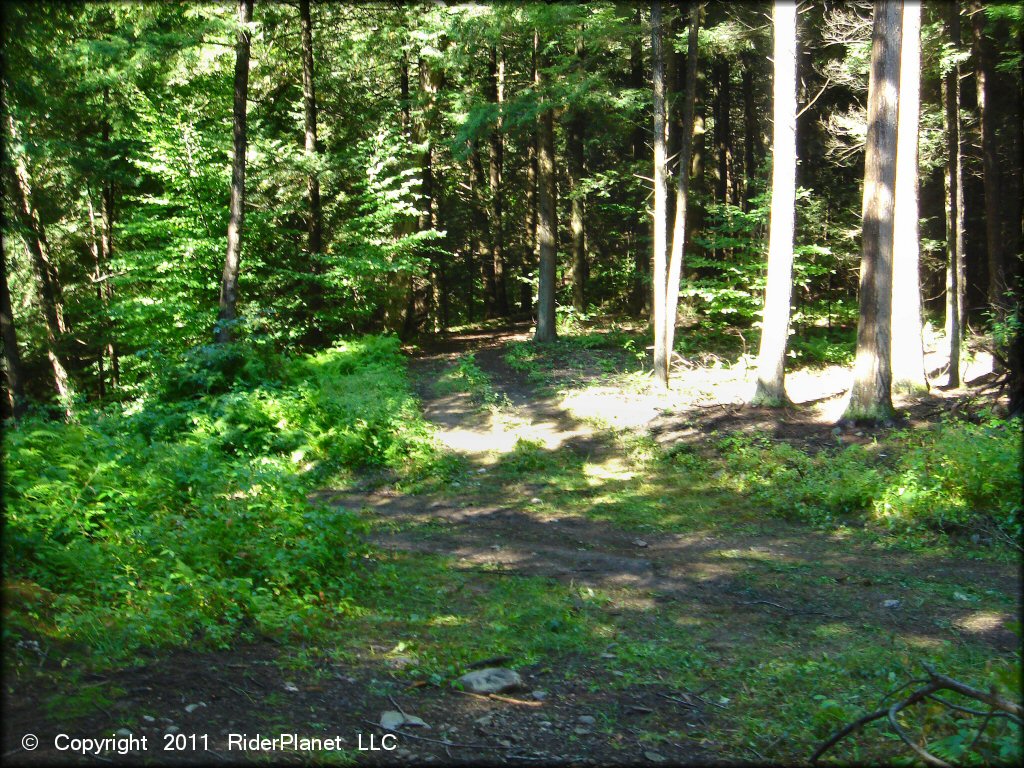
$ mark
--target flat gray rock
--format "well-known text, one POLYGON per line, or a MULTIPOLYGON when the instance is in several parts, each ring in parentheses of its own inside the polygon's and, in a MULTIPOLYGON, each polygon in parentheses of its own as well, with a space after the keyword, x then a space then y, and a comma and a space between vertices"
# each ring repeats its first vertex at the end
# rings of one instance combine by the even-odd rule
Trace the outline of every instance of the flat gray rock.
POLYGON ((425 721, 418 717, 410 715, 403 715, 401 712, 390 710, 382 713, 379 720, 381 727, 388 730, 398 730, 404 727, 420 727, 429 728, 425 721))
POLYGON ((481 694, 498 693, 522 687, 522 680, 518 673, 512 670, 504 668, 486 668, 469 672, 458 678, 458 682, 462 684, 465 690, 481 694))

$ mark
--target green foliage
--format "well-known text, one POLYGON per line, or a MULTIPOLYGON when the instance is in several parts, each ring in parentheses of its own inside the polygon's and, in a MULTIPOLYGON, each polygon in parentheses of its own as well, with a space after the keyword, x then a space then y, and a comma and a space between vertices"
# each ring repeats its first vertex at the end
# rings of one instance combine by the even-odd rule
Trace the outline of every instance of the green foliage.
POLYGON ((150 398, 121 413, 114 409, 83 413, 76 425, 28 419, 7 434, 5 559, 8 578, 25 579, 57 594, 50 630, 59 637, 85 638, 97 652, 116 653, 141 645, 179 644, 193 638, 224 646, 250 627, 304 633, 314 614, 323 620, 326 605, 342 612, 358 583, 367 549, 362 542, 363 523, 350 511, 311 503, 305 495, 330 473, 372 463, 415 476, 433 460, 433 448, 406 384, 396 339, 367 337, 312 356, 294 359, 272 358, 245 346, 191 350, 150 398), (198 387, 190 399, 185 388, 189 382, 198 387))
POLYGON ((931 430, 901 434, 884 446, 851 445, 835 453, 808 454, 786 443, 776 443, 766 436, 737 434, 724 438, 718 444, 725 462, 726 483, 777 514, 807 520, 819 525, 832 526, 851 519, 878 526, 896 533, 954 532, 994 526, 1011 536, 1020 536, 1019 468, 1022 464, 1018 422, 994 422, 983 425, 957 422, 945 423, 931 430), (895 453, 899 460, 887 461, 895 453))

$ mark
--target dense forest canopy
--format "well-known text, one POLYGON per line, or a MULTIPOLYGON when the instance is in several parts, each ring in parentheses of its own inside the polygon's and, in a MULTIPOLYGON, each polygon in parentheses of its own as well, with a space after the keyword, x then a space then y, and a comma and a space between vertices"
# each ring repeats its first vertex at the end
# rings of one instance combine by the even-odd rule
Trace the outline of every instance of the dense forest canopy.
MULTIPOLYGON (((651 312, 653 225, 652 168, 652 71, 662 72, 667 192, 686 187, 676 346, 697 334, 756 339, 765 287, 773 149, 772 9, 768 3, 712 3, 657 8, 663 44, 652 58, 651 9, 636 4, 302 4, 255 5, 8 4, 4 11, 4 259, 10 298, 4 359, 28 402, 129 400, 164 360, 212 341, 219 315, 218 338, 260 339, 281 349, 316 348, 344 335, 384 331, 410 338, 485 319, 539 313, 539 334, 555 333, 547 318, 651 312), (229 223, 234 229, 237 313, 217 303, 229 223)), ((920 30, 918 139, 919 279, 925 325, 949 330, 950 305, 959 315, 958 329, 988 329, 997 358, 1014 371, 1021 221, 1021 13, 1014 3, 935 4, 924 4, 920 30)), ((856 322, 872 12, 869 5, 825 2, 801 4, 798 13, 795 225, 791 324, 798 354, 849 361, 856 322)), ((673 236, 674 202, 662 213, 673 236)))

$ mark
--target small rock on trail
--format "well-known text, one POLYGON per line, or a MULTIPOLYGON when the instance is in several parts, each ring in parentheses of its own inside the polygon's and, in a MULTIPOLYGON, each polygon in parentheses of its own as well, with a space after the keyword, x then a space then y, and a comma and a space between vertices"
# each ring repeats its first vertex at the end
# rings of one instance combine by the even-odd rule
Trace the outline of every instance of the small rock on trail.
POLYGON ((517 672, 504 668, 487 668, 470 672, 458 678, 458 682, 462 684, 465 689, 472 692, 484 694, 493 693, 499 693, 521 687, 523 681, 517 672))

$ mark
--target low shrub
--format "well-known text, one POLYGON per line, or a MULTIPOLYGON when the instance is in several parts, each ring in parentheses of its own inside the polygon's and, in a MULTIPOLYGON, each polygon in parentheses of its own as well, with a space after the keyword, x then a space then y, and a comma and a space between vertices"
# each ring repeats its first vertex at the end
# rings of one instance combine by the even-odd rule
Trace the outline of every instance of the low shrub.
POLYGON ((409 474, 426 471, 434 457, 433 446, 406 383, 404 364, 395 338, 366 337, 307 358, 249 360, 242 344, 216 361, 232 358, 232 376, 210 373, 211 385, 194 395, 181 389, 181 382, 204 377, 194 351, 166 376, 177 384, 157 383, 148 399, 123 412, 83 412, 75 425, 28 418, 6 433, 4 577, 31 583, 56 595, 48 618, 53 635, 84 640, 96 651, 113 655, 144 645, 178 644, 194 639, 225 645, 248 627, 305 631, 304 617, 316 606, 343 606, 360 581, 360 564, 368 552, 363 542, 364 523, 348 510, 312 504, 305 495, 330 473, 369 462, 409 474), (276 375, 268 381, 239 372, 258 369, 276 375))

